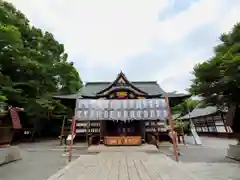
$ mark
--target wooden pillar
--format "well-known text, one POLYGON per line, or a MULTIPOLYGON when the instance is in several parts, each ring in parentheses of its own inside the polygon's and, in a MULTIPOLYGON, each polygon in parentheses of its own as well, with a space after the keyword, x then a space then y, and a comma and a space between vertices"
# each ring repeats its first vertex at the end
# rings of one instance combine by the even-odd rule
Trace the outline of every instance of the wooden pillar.
POLYGON ((218 133, 218 128, 217 130, 216 122, 214 116, 211 116, 213 121, 216 132, 214 133, 218 133))
POLYGON ((224 113, 220 112, 220 115, 223 122, 224 128, 225 126, 225 131, 228 132, 228 130, 226 126, 226 125, 223 114, 224 113))
POLYGON ((146 141, 146 136, 145 138, 146 133, 145 128, 146 130, 145 125, 145 121, 142 120, 141 127, 142 125, 142 137, 144 140, 145 143, 146 141))
POLYGON ((76 132, 76 120, 74 116, 72 118, 71 133, 71 138, 69 146, 69 154, 68 158, 69 162, 71 162, 72 156, 72 147, 75 135, 77 134, 75 134, 76 132))
POLYGON ((205 122, 204 120, 206 127, 207 125, 208 132, 210 132, 209 128, 208 123, 207 117, 204 118, 205 122))
POLYGON ((156 132, 157 136, 157 141, 159 141, 159 131, 158 120, 156 120, 155 123, 156 132))
POLYGON ((176 160, 178 163, 179 159, 177 148, 176 136, 175 135, 173 132, 174 132, 174 123, 172 117, 171 110, 168 97, 166 93, 165 96, 165 101, 167 106, 168 116, 169 121, 172 134, 173 140, 172 138, 173 143, 173 147, 175 155, 176 160))
POLYGON ((89 136, 88 138, 89 132, 89 121, 90 123, 89 119, 87 122, 86 135, 86 141, 89 146, 89 140, 88 142, 89 136))
POLYGON ((200 122, 201 126, 200 124, 201 128, 201 132, 205 132, 203 130, 203 126, 204 120, 203 122, 201 117, 200 116, 200 120, 201 124, 200 122))
POLYGON ((61 129, 60 140, 59 146, 63 145, 62 144, 62 142, 64 134, 65 121, 66 117, 64 116, 61 129))
POLYGON ((99 131, 100 135, 100 145, 102 141, 102 131, 103 123, 102 125, 103 121, 100 121, 100 133, 99 131))

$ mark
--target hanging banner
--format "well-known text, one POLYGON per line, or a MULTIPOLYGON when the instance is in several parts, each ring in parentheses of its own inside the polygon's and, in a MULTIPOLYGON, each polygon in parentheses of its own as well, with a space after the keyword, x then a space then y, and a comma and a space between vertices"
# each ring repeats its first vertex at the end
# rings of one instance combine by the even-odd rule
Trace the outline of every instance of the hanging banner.
POLYGON ((13 130, 14 129, 21 129, 22 127, 18 113, 19 112, 21 111, 21 108, 14 107, 10 107, 9 110, 12 121, 13 130))
POLYGON ((157 120, 155 119, 164 120, 167 118, 167 107, 163 99, 134 99, 115 100, 117 99, 109 100, 100 99, 96 100, 82 99, 77 99, 76 107, 75 112, 75 117, 79 120, 92 120, 90 121, 99 120, 119 120, 123 121, 132 120, 152 120, 150 119, 157 120))

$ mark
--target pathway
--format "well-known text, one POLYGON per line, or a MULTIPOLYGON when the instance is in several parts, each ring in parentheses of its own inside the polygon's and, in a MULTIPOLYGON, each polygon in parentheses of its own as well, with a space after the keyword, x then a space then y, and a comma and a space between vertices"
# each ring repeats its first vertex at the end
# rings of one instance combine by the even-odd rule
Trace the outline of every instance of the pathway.
POLYGON ((220 148, 213 148, 198 146, 194 146, 182 147, 180 148, 184 155, 180 157, 180 162, 176 163, 173 156, 166 156, 169 152, 169 147, 161 147, 161 152, 158 152, 154 146, 148 145, 129 147, 108 147, 100 145, 101 146, 92 146, 87 150, 90 152, 101 152, 93 155, 88 154, 86 155, 82 155, 76 160, 71 163, 56 174, 49 178, 48 180, 228 180, 240 180, 240 167, 239 163, 224 158, 224 151, 220 148))
POLYGON ((81 156, 75 161, 48 179, 49 180, 193 180, 197 179, 185 171, 175 162, 166 156, 162 154, 149 153, 139 152, 102 152, 97 155, 85 155, 81 156))

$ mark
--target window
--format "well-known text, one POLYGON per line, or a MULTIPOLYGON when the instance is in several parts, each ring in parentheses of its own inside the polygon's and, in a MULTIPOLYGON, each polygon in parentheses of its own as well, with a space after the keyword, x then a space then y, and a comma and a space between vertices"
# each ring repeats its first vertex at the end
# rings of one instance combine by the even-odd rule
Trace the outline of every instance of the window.
POLYGON ((210 132, 217 132, 217 130, 215 126, 210 126, 209 129, 210 132))
POLYGON ((201 127, 196 127, 196 131, 198 132, 202 132, 202 131, 201 127))
POLYGON ((208 132, 208 128, 205 126, 202 127, 203 131, 204 132, 208 132))
POLYGON ((222 120, 217 120, 219 121, 215 121, 216 126, 224 126, 224 124, 222 120))
POLYGON ((217 126, 216 129, 217 127, 217 132, 226 132, 225 126, 217 126))

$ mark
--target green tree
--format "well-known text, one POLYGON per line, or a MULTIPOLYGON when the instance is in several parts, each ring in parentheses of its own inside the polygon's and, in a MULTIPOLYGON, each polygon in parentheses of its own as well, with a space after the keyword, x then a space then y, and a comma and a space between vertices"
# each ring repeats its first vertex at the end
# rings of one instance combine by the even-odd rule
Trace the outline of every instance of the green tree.
POLYGON ((67 62, 67 54, 65 53, 64 46, 55 39, 51 33, 42 31, 42 30, 30 25, 28 19, 10 3, 0 0, 0 103, 6 102, 9 105, 23 107, 29 119, 43 119, 54 113, 66 110, 66 108, 58 101, 52 99, 52 95, 60 93, 74 93, 80 89, 82 85, 82 82, 77 71, 74 67, 72 62, 67 62))
POLYGON ((194 100, 190 98, 186 100, 180 104, 177 104, 179 105, 173 107, 172 110, 173 114, 180 114, 182 116, 186 114, 196 108, 199 103, 199 100, 194 100))
MULTIPOLYGON (((220 36, 221 43, 213 49, 215 53, 212 58, 205 62, 197 65, 196 66, 193 73, 195 77, 191 86, 190 91, 192 93, 203 97, 204 101, 212 103, 217 105, 220 107, 225 106, 229 106, 233 104, 240 106, 240 98, 239 94, 240 86, 240 25, 238 22, 233 28, 230 32, 224 34, 220 36)), ((234 121, 232 129, 236 134, 240 133, 240 121, 234 121)), ((240 139, 240 136, 237 137, 240 139)))

